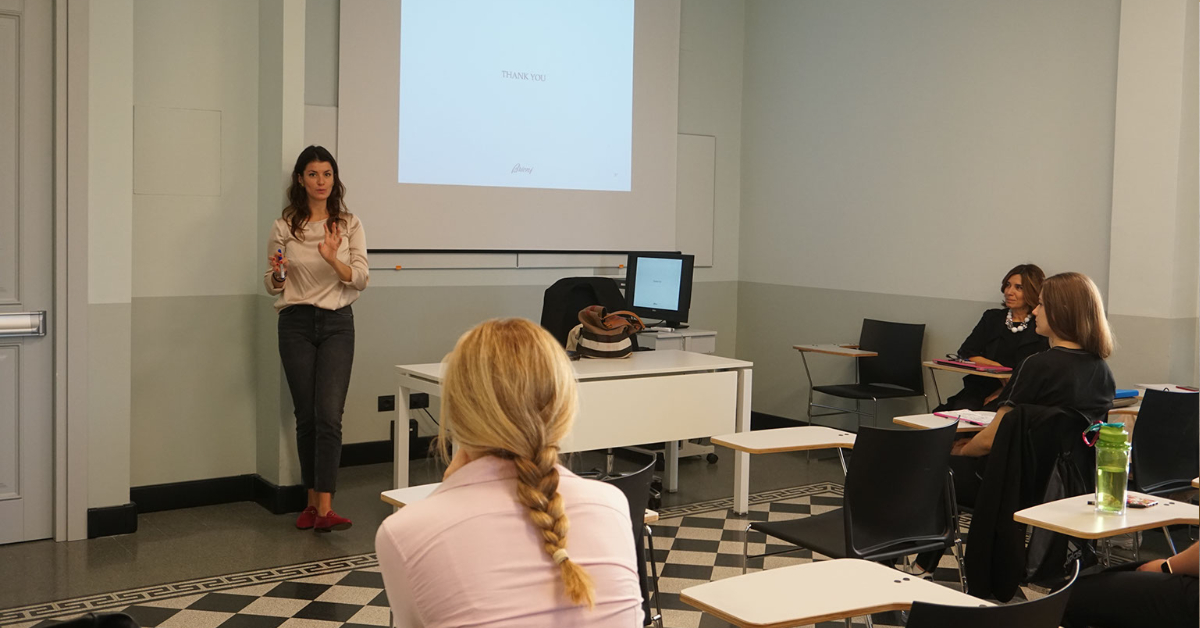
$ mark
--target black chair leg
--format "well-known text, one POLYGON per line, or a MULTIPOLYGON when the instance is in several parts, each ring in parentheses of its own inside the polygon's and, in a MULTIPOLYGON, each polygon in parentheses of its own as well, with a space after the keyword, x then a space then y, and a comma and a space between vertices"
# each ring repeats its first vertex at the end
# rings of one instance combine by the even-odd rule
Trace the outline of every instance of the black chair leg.
POLYGON ((651 583, 653 590, 656 615, 651 618, 652 624, 658 628, 662 628, 662 620, 661 597, 658 585, 658 576, 656 562, 654 554, 652 530, 650 526, 646 524, 645 529, 646 539, 648 546, 648 553, 652 576, 651 583))

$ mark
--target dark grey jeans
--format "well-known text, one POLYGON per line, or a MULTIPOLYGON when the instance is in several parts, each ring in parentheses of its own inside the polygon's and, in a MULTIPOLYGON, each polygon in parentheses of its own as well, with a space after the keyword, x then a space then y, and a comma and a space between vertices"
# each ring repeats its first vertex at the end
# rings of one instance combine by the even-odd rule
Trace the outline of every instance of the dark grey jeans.
POLYGON ((355 338, 353 312, 350 305, 333 312, 309 305, 294 305, 280 311, 278 326, 279 351, 295 408, 297 445, 303 482, 306 488, 331 493, 335 491, 342 446, 342 416, 352 368, 355 338))

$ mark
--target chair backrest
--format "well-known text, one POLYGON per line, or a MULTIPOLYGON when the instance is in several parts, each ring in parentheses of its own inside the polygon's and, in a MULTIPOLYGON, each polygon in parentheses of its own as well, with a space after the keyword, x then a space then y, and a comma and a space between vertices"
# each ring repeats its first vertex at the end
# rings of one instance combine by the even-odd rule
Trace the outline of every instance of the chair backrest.
POLYGON ((863 319, 859 344, 861 349, 877 352, 879 356, 859 359, 859 382, 866 384, 887 384, 897 386, 923 394, 923 375, 921 369, 921 355, 925 325, 863 319))
POLYGON ((561 279, 545 290, 540 324, 552 334, 562 346, 566 346, 567 336, 572 328, 579 324, 578 315, 580 310, 593 305, 600 305, 611 311, 625 309, 625 301, 615 280, 609 277, 596 277, 570 277, 561 279))
POLYGON ((963 606, 949 606, 914 601, 906 628, 959 628, 966 626, 973 628, 1059 628, 1072 588, 1079 575, 1079 565, 1077 561, 1074 574, 1066 585, 1049 595, 1039 599, 1022 603, 1004 605, 971 607, 963 606))
MULTIPOLYGON (((628 502, 638 560, 638 574, 641 587, 643 609, 646 619, 650 619, 649 593, 650 589, 646 572, 646 565, 649 558, 644 540, 645 534, 645 513, 649 502, 651 485, 656 457, 651 454, 642 468, 634 472, 618 476, 606 476, 602 481, 614 485, 623 492, 628 502)), ((648 621, 643 625, 649 625, 648 621)))
POLYGON ((1134 490, 1146 493, 1162 494, 1190 487, 1190 480, 1196 476, 1200 467, 1200 455, 1195 445, 1200 437, 1200 395, 1193 393, 1146 390, 1133 431, 1130 483, 1134 490))
POLYGON ((845 493, 843 501, 847 557, 867 558, 903 548, 915 542, 952 541, 955 531, 957 514, 948 480, 950 450, 958 427, 952 424, 941 428, 924 430, 889 429, 860 426, 845 480, 845 493))

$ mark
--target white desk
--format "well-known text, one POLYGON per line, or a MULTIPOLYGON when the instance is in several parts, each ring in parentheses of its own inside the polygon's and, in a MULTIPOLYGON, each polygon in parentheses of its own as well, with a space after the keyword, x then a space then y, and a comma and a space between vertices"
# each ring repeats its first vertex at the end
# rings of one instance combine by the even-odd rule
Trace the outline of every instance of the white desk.
POLYGON ((817 450, 833 448, 837 449, 839 459, 845 475, 847 467, 842 449, 852 449, 856 438, 855 434, 823 426, 799 426, 793 427, 745 432, 712 437, 711 441, 715 444, 750 454, 759 454, 817 450))
POLYGON ((681 593, 681 601, 740 627, 787 628, 895 610, 908 610, 915 601, 946 605, 969 606, 990 606, 987 602, 950 588, 872 562, 855 559, 837 559, 777 568, 728 578, 684 589, 681 593))
POLYGON ((1141 509, 1127 508, 1125 515, 1106 514, 1097 513, 1094 506, 1087 503, 1095 498, 1093 493, 1062 499, 1028 508, 1014 513, 1014 521, 1085 539, 1100 539, 1138 531, 1148 530, 1176 524, 1200 525, 1200 507, 1183 502, 1162 498, 1156 498, 1130 491, 1131 495, 1149 497, 1159 502, 1156 506, 1141 509))
MULTIPOLYGON (((737 431, 749 431, 752 375, 752 363, 723 357, 671 350, 636 352, 626 359, 584 359, 572 363, 579 380, 580 414, 560 450, 565 453, 707 437, 737 431)), ((439 363, 395 366, 399 380, 398 404, 400 421, 395 432, 394 487, 408 487, 408 405, 409 394, 420 391, 440 398, 443 365, 439 363)), ((744 452, 734 452, 735 510, 745 512, 748 508, 749 478, 749 458, 744 452)), ((670 492, 677 490, 678 449, 668 446, 664 484, 670 492)))
POLYGON ((893 422, 897 424, 918 429, 933 429, 943 427, 957 421, 958 425, 955 432, 962 433, 981 432, 985 427, 966 422, 940 417, 933 414, 921 414, 919 415, 899 416, 893 418, 893 422))

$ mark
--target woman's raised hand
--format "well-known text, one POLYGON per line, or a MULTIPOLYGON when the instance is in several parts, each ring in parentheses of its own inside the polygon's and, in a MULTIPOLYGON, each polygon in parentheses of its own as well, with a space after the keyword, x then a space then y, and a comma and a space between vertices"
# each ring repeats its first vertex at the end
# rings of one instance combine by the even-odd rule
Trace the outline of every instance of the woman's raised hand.
POLYGON ((324 259, 331 264, 337 260, 337 253, 340 247, 342 240, 339 224, 335 221, 327 221, 325 225, 325 235, 323 241, 318 244, 318 248, 319 252, 324 259))

